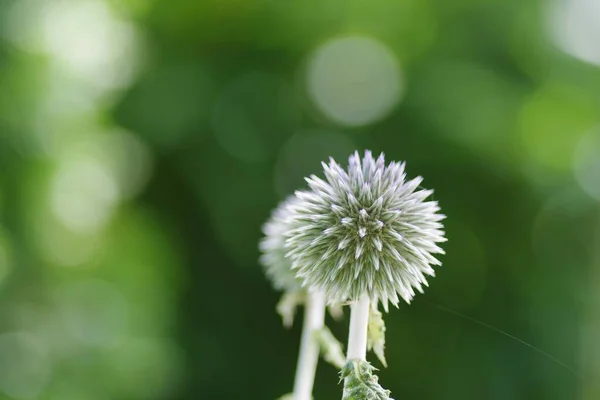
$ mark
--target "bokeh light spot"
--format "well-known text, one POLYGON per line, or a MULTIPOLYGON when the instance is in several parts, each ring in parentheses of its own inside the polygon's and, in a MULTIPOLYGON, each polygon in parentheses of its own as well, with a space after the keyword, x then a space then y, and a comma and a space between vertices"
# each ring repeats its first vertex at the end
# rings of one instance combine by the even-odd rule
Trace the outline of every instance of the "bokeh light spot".
POLYGON ((172 342, 164 339, 144 338, 131 338, 114 348, 110 355, 110 365, 120 398, 141 399, 171 398, 176 393, 183 376, 183 357, 182 350, 172 342))
POLYGON ((552 40, 560 50, 584 62, 600 66, 600 25, 600 3, 596 0, 554 0, 549 2, 548 23, 549 34, 552 40))
POLYGON ((145 186, 150 178, 152 170, 152 155, 147 145, 136 135, 130 132, 121 130, 117 130, 109 133, 97 139, 97 143, 89 143, 93 147, 89 150, 98 152, 97 159, 102 159, 114 178, 118 188, 119 196, 124 198, 129 199, 137 195, 145 186))
POLYGON ((548 284, 552 282, 559 284, 565 294, 572 289, 571 293, 583 296, 583 292, 579 290, 582 268, 590 262, 590 244, 592 240, 595 226, 594 221, 590 220, 590 216, 594 213, 594 203, 576 188, 561 192, 549 198, 537 214, 532 227, 532 246, 537 265, 546 275, 548 284))
POLYGON ((76 232, 89 233, 99 229, 107 221, 118 198, 118 191, 117 184, 110 170, 98 160, 87 155, 75 154, 60 165, 52 182, 50 198, 51 208, 55 216, 67 227, 76 232))
POLYGON ((398 102, 404 90, 400 67, 396 57, 386 45, 372 38, 364 36, 349 36, 330 40, 319 47, 309 59, 307 73, 307 89, 309 97, 323 114, 336 123, 346 126, 360 126, 375 122, 386 116, 398 102))
POLYGON ((12 269, 12 248, 6 233, 0 228, 0 286, 12 269))
POLYGON ((117 18, 107 5, 102 0, 58 0, 47 3, 42 20, 42 36, 45 47, 50 54, 54 56, 61 66, 94 85, 99 85, 103 88, 119 87, 128 83, 136 71, 136 59, 135 55, 138 44, 135 30, 130 24, 117 18))
POLYGON ((95 386, 93 394, 85 384, 74 382, 76 379, 66 380, 56 383, 53 382, 53 386, 48 390, 49 394, 45 395, 44 400, 79 400, 83 399, 88 400, 112 400, 113 398, 103 390, 102 392, 95 386))
POLYGON ((13 399, 22 400, 30 400, 37 399, 48 383, 51 375, 51 364, 45 348, 41 342, 32 334, 23 332, 11 332, 0 335, 0 389, 8 396, 13 399))
POLYGON ((117 344, 125 334, 128 315, 128 303, 118 288, 108 282, 95 279, 76 281, 64 287, 57 294, 59 309, 68 332, 75 339, 85 344, 96 346, 107 347, 117 344))
POLYGON ((600 130, 596 130, 584 136, 579 143, 576 150, 574 162, 574 172, 578 183, 585 192, 592 197, 600 201, 600 130))
MULTIPOLYGON (((581 336, 582 350, 579 357, 586 373, 591 377, 596 376, 600 373, 600 346, 598 346, 598 337, 600 337, 600 320, 596 311, 598 306, 597 303, 589 307, 592 309, 586 313, 587 317, 581 329, 581 336)), ((596 400, 600 395, 600 388, 597 380, 593 378, 589 378, 583 382, 581 390, 581 400, 596 400)), ((600 288, 596 285, 592 290, 598 292, 600 288)), ((599 282, 600 279, 596 279, 589 282, 599 282)))
POLYGON ((24 0, 10 3, 3 3, 0 7, 0 36, 19 48, 31 51, 38 50, 42 46, 39 42, 41 20, 43 11, 39 0, 24 0))
POLYGON ((521 110, 519 118, 519 126, 522 144, 526 153, 535 163, 550 170, 560 172, 569 171, 573 164, 573 157, 575 148, 581 137, 596 125, 599 117, 593 100, 583 92, 573 87, 555 84, 549 84, 535 92, 531 97, 526 100, 521 110))
POLYGON ((32 232, 34 240, 42 260, 52 265, 75 267, 82 266, 89 262, 95 257, 100 256, 103 248, 102 243, 102 237, 97 233, 86 234, 79 232, 75 232, 65 226, 54 218, 48 215, 39 215, 32 222, 32 232))

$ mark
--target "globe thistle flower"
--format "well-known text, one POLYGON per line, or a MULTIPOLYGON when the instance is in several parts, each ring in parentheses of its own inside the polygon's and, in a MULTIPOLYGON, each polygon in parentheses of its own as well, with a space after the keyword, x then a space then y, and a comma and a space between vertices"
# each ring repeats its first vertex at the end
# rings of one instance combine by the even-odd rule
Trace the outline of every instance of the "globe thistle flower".
POLYGON ((295 277, 295 272, 291 268, 292 264, 291 260, 286 256, 284 232, 288 229, 286 222, 289 212, 287 206, 297 200, 292 195, 278 205, 262 228, 264 236, 259 243, 259 248, 262 254, 259 259, 259 263, 263 266, 265 273, 271 282, 276 290, 284 292, 276 308, 277 312, 282 318, 284 326, 288 328, 292 326, 298 306, 303 305, 306 301, 307 293, 301 286, 302 281, 295 277))
POLYGON ((335 339, 331 340, 332 336, 324 326, 326 302, 325 295, 322 291, 315 290, 308 292, 302 285, 302 281, 297 278, 291 267, 293 262, 286 256, 284 233, 289 229, 289 207, 299 200, 292 195, 277 207, 263 227, 264 237, 258 244, 262 254, 259 260, 263 266, 266 274, 271 280, 275 288, 284 292, 276 310, 282 315, 285 326, 291 326, 294 316, 296 307, 301 304, 305 306, 304 318, 300 348, 292 397, 297 400, 312 400, 312 392, 320 349, 324 352, 326 359, 331 362, 338 362, 342 359, 341 348, 337 348, 335 339))
POLYGON ((383 153, 375 160, 370 151, 366 151, 362 160, 357 152, 350 156, 347 171, 330 158, 329 164, 322 163, 325 180, 313 175, 306 179, 310 190, 295 192, 297 200, 288 204, 288 228, 284 232, 287 255, 293 259, 292 267, 303 280, 305 285, 325 291, 329 301, 357 300, 365 294, 375 304, 380 300, 386 310, 388 301, 397 306, 400 297, 408 303, 427 283, 426 276, 434 276, 433 266, 442 264, 432 254, 444 254, 437 243, 445 241, 443 227, 440 221, 444 218, 436 201, 425 201, 434 191, 419 189, 422 177, 406 180, 405 163, 391 162, 386 167, 383 153))
POLYGON ((259 243, 259 248, 262 253, 258 261, 263 265, 266 274, 272 282, 275 289, 287 292, 294 292, 302 290, 302 281, 296 278, 296 273, 292 268, 292 261, 286 256, 285 241, 285 233, 289 227, 287 221, 290 213, 288 207, 298 200, 292 195, 279 204, 277 208, 273 211, 268 221, 264 224, 262 229, 264 236, 259 243))

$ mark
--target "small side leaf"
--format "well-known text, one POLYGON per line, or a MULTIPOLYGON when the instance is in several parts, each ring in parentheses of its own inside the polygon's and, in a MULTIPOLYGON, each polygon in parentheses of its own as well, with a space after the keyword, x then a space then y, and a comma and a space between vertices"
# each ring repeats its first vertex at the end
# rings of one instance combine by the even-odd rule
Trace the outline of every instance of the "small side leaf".
POLYGON ((342 319, 344 315, 343 312, 342 304, 340 303, 333 303, 328 305, 328 309, 329 313, 332 317, 334 320, 338 321, 342 319))
POLYGON ((293 324, 294 319, 297 307, 304 304, 306 300, 306 295, 304 291, 288 291, 283 294, 281 298, 276 307, 276 311, 282 318, 283 324, 286 328, 290 328, 293 324))
POLYGON ((343 368, 345 361, 345 356, 342 349, 342 345, 333 335, 327 327, 324 327, 314 332, 314 338, 318 343, 322 355, 325 360, 334 366, 339 369, 343 368))
POLYGON ((381 312, 377 310, 376 306, 371 307, 369 318, 368 327, 367 347, 370 352, 372 350, 384 366, 387 367, 387 363, 385 357, 385 333, 386 329, 382 314, 381 312))
POLYGON ((344 380, 344 387, 342 400, 393 400, 390 396, 390 391, 382 388, 378 382, 378 378, 374 373, 375 369, 371 364, 366 361, 360 360, 349 360, 344 366, 340 373, 340 378, 344 380))

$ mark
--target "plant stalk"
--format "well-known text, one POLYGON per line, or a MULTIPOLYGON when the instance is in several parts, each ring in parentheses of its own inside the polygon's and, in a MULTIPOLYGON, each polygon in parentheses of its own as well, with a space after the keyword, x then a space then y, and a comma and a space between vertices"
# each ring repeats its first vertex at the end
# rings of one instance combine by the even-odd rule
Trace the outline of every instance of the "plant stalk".
POLYGON ((299 355, 295 378, 293 397, 294 400, 312 400, 312 393, 319 355, 319 345, 314 336, 314 332, 323 328, 324 324, 326 303, 325 296, 323 292, 308 293, 306 303, 299 355))
POLYGON ((358 360, 365 361, 366 359, 367 345, 367 336, 369 316, 370 306, 370 298, 364 293, 351 307, 350 324, 347 355, 347 360, 358 360))

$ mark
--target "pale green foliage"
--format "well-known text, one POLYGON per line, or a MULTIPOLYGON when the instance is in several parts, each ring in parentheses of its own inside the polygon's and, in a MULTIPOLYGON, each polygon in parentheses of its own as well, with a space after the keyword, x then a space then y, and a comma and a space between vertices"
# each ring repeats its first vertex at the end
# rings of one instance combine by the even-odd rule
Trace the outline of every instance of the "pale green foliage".
POLYGON ((339 369, 343 368, 345 361, 345 356, 343 352, 342 344, 336 339, 327 327, 324 327, 314 332, 314 337, 319 345, 322 356, 328 362, 339 369))
POLYGON ((309 287, 325 291, 330 302, 340 302, 357 299, 364 293, 368 294, 373 303, 381 301, 386 310, 388 301, 395 305, 399 302, 399 296, 407 302, 427 284, 426 275, 434 276, 432 265, 441 265, 432 254, 444 252, 436 243, 445 241, 441 220, 446 217, 439 213, 437 201, 425 201, 434 191, 419 189, 422 177, 407 181, 403 164, 393 162, 386 166, 383 153, 376 161, 368 150, 363 159, 356 153, 350 157, 348 169, 344 170, 332 158, 328 164, 323 163, 325 180, 313 175, 307 179, 309 190, 295 192, 296 200, 287 205, 286 255, 292 258, 292 268, 297 270, 297 276, 309 287))
POLYGON ((393 400, 390 396, 390 391, 382 388, 378 381, 378 377, 374 374, 375 368, 366 361, 358 360, 349 360, 342 369, 340 376, 344 381, 344 387, 342 400, 393 400))
MULTIPOLYGON (((294 291, 287 291, 283 293, 276 307, 276 311, 282 318, 283 324, 286 328, 290 328, 293 324, 298 307, 305 305, 308 294, 303 290, 298 290, 294 291)), ((327 306, 329 314, 336 320, 340 320, 343 316, 342 306, 338 303, 332 303, 327 306)))
POLYGON ((329 314, 331 315, 334 320, 338 321, 342 319, 343 315, 343 311, 342 304, 338 303, 331 303, 327 306, 329 314))
POLYGON ((286 328, 290 328, 293 324, 294 318, 298 307, 305 304, 306 298, 306 292, 302 290, 298 290, 296 291, 288 291, 283 294, 281 298, 276 307, 276 311, 282 318, 283 324, 286 328))
POLYGON ((385 349, 385 333, 386 329, 382 313, 374 305, 370 310, 368 327, 367 348, 370 352, 372 350, 384 366, 387 367, 384 351, 385 349))

